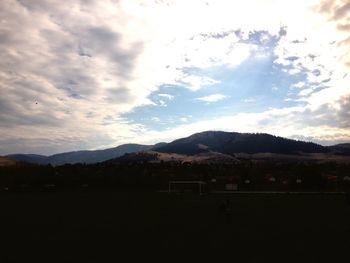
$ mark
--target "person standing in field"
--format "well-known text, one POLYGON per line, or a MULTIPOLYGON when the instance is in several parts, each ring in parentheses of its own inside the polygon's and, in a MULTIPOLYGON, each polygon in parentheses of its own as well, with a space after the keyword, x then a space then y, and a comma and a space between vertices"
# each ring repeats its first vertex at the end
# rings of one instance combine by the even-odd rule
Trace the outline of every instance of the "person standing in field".
POLYGON ((219 206, 218 213, 219 211, 220 218, 225 219, 223 220, 227 223, 231 223, 232 215, 232 210, 231 203, 229 199, 226 199, 226 201, 221 202, 219 206))
POLYGON ((225 213, 226 221, 227 223, 231 223, 232 217, 232 210, 231 203, 229 199, 227 199, 225 203, 225 213))

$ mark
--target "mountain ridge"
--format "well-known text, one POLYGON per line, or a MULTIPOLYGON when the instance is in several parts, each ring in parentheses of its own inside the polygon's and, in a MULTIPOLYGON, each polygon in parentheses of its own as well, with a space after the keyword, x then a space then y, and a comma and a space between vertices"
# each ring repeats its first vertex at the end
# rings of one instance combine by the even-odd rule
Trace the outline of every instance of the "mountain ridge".
POLYGON ((18 161, 10 158, 8 157, 0 156, 0 167, 11 166, 17 165, 18 163, 18 161))
POLYGON ((86 164, 102 162, 111 159, 116 158, 125 154, 125 153, 146 150, 150 150, 155 145, 129 144, 125 144, 114 147, 101 150, 86 150, 66 152, 47 156, 42 155, 28 154, 13 154, 5 156, 19 161, 23 161, 43 165, 51 164, 52 165, 58 165, 80 163, 86 163, 86 164))
POLYGON ((179 139, 162 146, 155 148, 155 150, 162 152, 169 152, 181 154, 195 154, 208 151, 215 151, 231 155, 242 152, 251 154, 254 153, 266 152, 286 154, 297 154, 298 152, 311 153, 323 153, 331 151, 326 147, 310 142, 299 141, 285 138, 264 133, 244 133, 215 131, 206 131, 204 132, 200 132, 184 138, 179 139), (198 147, 200 145, 203 147, 198 147))
POLYGON ((220 154, 234 156, 238 153, 244 153, 251 155, 262 153, 266 153, 290 155, 298 155, 302 153, 308 154, 313 153, 327 154, 350 155, 350 143, 340 144, 329 146, 323 146, 315 143, 289 139, 265 133, 245 133, 218 131, 203 131, 189 136, 177 139, 169 143, 158 143, 153 145, 133 144, 123 144, 116 147, 100 150, 90 150, 76 151, 60 153, 48 156, 31 154, 14 154, 5 156, 15 160, 44 165, 50 164, 53 165, 60 165, 68 163, 72 164, 77 163, 84 163, 88 164, 102 162, 122 157, 126 154, 144 151, 153 151, 165 154, 194 155, 198 155, 215 152, 220 154))

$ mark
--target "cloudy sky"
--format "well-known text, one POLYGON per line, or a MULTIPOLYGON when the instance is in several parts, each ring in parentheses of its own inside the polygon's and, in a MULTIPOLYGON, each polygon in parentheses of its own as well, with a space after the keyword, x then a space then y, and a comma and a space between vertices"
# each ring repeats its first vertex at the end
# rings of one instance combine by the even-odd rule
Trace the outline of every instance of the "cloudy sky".
POLYGON ((317 142, 325 145, 350 141, 350 2, 346 0, 289 0, 249 0, 245 1, 209 0, 94 0, 0 0, 0 154, 21 153, 51 154, 71 150, 107 148, 130 142, 147 144, 170 140, 206 130, 219 130, 245 132, 264 132, 285 137, 317 142))

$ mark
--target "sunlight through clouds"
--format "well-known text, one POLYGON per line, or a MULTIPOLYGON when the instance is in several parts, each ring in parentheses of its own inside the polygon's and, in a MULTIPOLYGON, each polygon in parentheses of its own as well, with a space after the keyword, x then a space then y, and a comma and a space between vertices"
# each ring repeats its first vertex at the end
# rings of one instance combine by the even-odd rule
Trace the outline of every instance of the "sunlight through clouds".
POLYGON ((233 1, 216 0, 172 1, 121 0, 85 1, 76 0, 65 3, 57 1, 2 0, 0 4, 0 154, 31 152, 48 154, 70 150, 103 148, 131 142, 148 143, 174 139, 198 131, 213 129, 253 132, 266 132, 291 138, 304 137, 322 143, 329 143, 350 140, 348 121, 350 93, 349 58, 350 38, 349 31, 350 7, 346 0, 311 0, 283 1, 271 0, 233 1))

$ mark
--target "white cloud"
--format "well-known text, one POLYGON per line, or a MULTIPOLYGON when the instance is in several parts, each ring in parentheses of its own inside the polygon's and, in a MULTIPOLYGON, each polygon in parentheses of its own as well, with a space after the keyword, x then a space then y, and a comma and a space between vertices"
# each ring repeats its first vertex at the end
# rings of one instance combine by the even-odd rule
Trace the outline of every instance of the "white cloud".
POLYGON ((350 43, 344 42, 349 36, 348 32, 339 29, 340 18, 343 24, 344 17, 334 19, 337 10, 343 10, 342 8, 346 7, 346 1, 339 1, 327 0, 325 1, 318 1, 310 2, 312 8, 307 12, 302 14, 301 18, 295 20, 305 21, 303 26, 298 27, 298 22, 288 24, 287 33, 279 42, 278 46, 275 50, 275 55, 279 58, 275 59, 275 63, 292 67, 287 70, 291 75, 300 74, 306 74, 305 83, 300 82, 293 85, 292 88, 306 89, 299 92, 299 95, 303 97, 302 100, 306 102, 314 108, 316 108, 327 102, 334 102, 346 94, 349 94, 345 87, 350 85, 350 81, 342 78, 349 70, 349 66, 346 61, 350 61, 347 50, 350 48, 350 43), (314 90, 322 86, 327 88, 314 90), (327 80, 326 84, 322 83, 327 80), (305 15, 305 20, 302 17, 305 15))
POLYGON ((214 94, 210 95, 197 98, 195 99, 198 100, 203 101, 208 103, 215 102, 222 100, 226 98, 227 98, 227 96, 217 93, 219 94, 214 94))
MULTIPOLYGON (((324 144, 331 144, 335 142, 345 142, 349 140, 350 136, 350 116, 345 116, 346 124, 344 127, 335 127, 333 122, 340 122, 339 116, 334 116, 332 110, 326 109, 331 106, 323 105, 327 107, 324 111, 314 111, 310 108, 299 107, 295 107, 280 109, 272 109, 258 113, 242 113, 231 116, 224 116, 213 119, 188 123, 160 132, 152 130, 148 130, 142 142, 168 141, 187 136, 197 132, 208 130, 216 130, 242 132, 255 133, 267 133, 288 138, 312 140, 324 144), (302 121, 308 119, 311 125, 307 125, 302 121)), ((350 99, 347 106, 350 107, 350 99)), ((344 116, 342 117, 344 122, 344 116)))
POLYGON ((151 120, 155 122, 160 122, 160 118, 156 117, 152 117, 151 120))
POLYGON ((183 85, 187 88, 193 91, 196 91, 200 89, 205 86, 208 86, 220 83, 220 82, 208 77, 199 76, 191 75, 186 75, 177 80, 177 81, 183 85))
POLYGON ((166 102, 162 100, 159 100, 158 102, 160 106, 165 107, 167 106, 166 102))
POLYGON ((158 96, 166 98, 169 100, 173 100, 174 98, 174 96, 169 94, 158 94, 158 96))
POLYGON ((296 83, 291 86, 291 88, 298 88, 299 89, 305 86, 307 84, 305 82, 301 81, 300 81, 296 83))
POLYGON ((309 88, 301 90, 298 94, 300 96, 306 96, 310 95, 313 91, 313 89, 312 88, 309 88))
MULTIPOLYGON (((143 125, 131 123, 121 117, 123 113, 129 112, 138 106, 156 104, 147 98, 163 84, 182 85, 195 92, 205 86, 220 84, 220 80, 186 70, 193 67, 208 70, 214 67, 228 67, 232 70, 260 50, 257 45, 239 42, 239 38, 248 39, 250 32, 263 30, 267 33, 260 39, 265 42, 267 34, 278 36, 281 25, 287 25, 287 35, 281 39, 275 52, 277 59, 275 63, 292 67, 287 69, 290 74, 307 73, 305 86, 294 85, 310 109, 315 111, 327 103, 335 104, 334 110, 339 111, 339 99, 349 94, 350 78, 344 76, 349 70, 349 34, 346 29, 349 24, 346 1, 324 1, 322 6, 318 0, 292 1, 266 0, 240 1, 213 0, 205 1, 132 1, 128 0, 114 1, 70 1, 66 5, 59 1, 1 0, 0 5, 0 54, 0 154, 16 151, 31 151, 39 153, 49 153, 66 150, 100 147, 134 141, 147 130, 143 125), (317 84, 328 78, 327 88, 306 94, 305 88, 314 88, 313 81, 317 84), (290 60, 294 55, 298 60, 290 60), (240 29, 240 34, 233 32, 240 29)), ((302 130, 291 121, 289 126, 279 135, 305 132, 312 135, 307 129, 307 122, 302 130)), ((319 128, 315 134, 347 134, 344 130, 329 126, 326 130, 319 128)), ((225 98, 221 93, 199 98, 209 103, 225 98)), ((173 100, 172 95, 163 93, 156 103, 165 106, 167 100, 173 100)), ((187 130, 208 129, 213 122, 204 122, 187 130)), ((238 120, 243 116, 250 118, 257 115, 242 115, 231 118, 238 120)), ((257 126, 246 124, 246 129, 257 130, 257 126)), ((273 129, 277 126, 270 125, 264 130, 273 129)), ((226 129, 223 122, 217 127, 226 129)))

